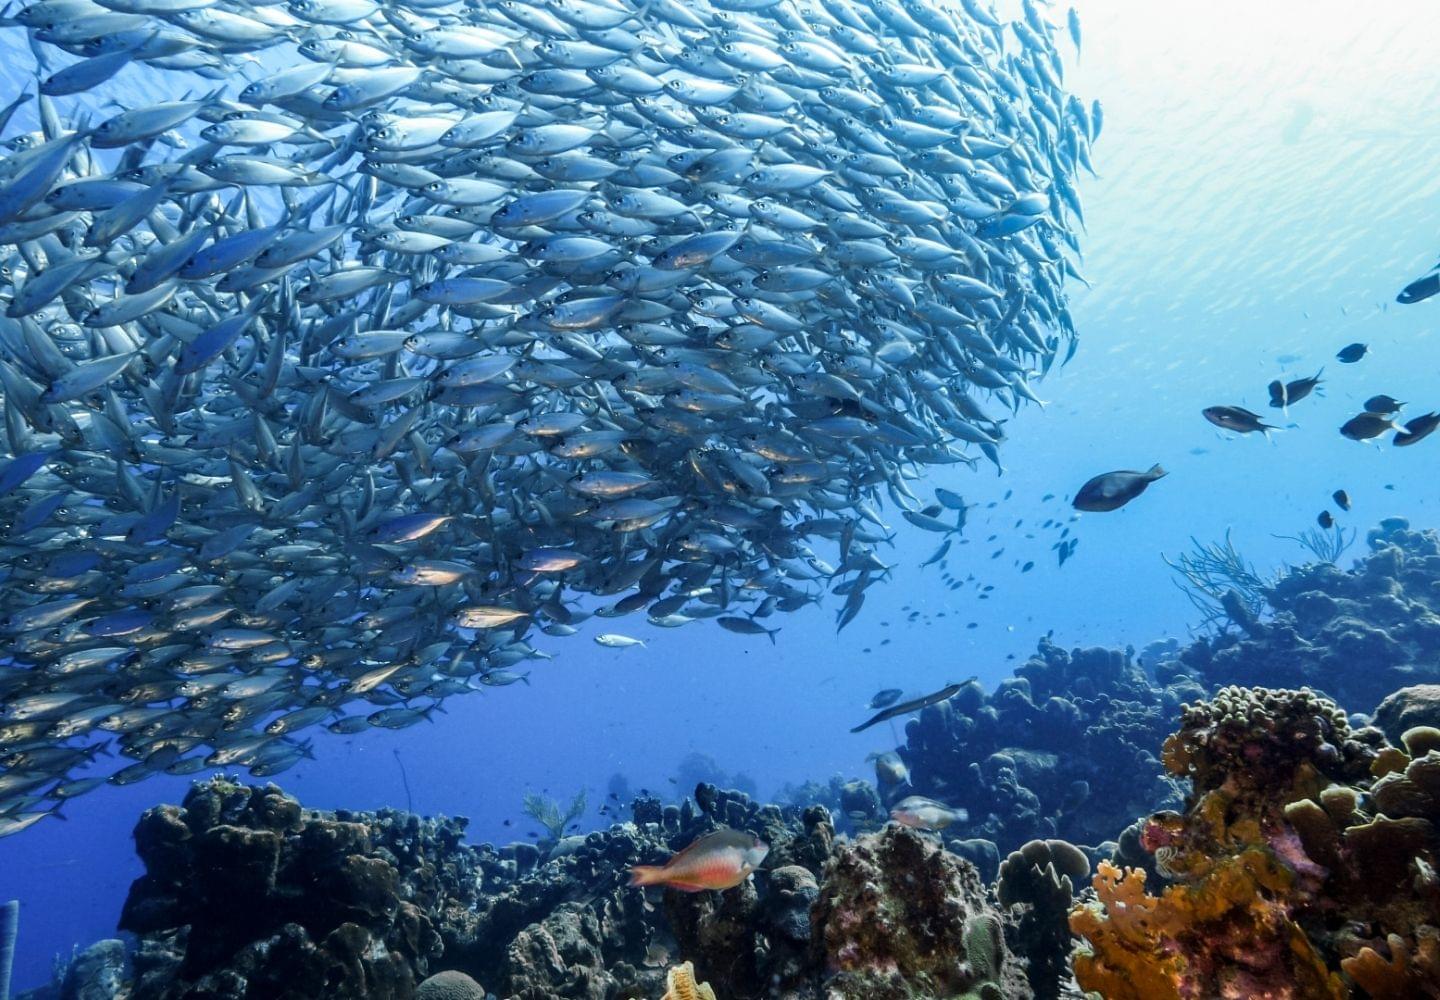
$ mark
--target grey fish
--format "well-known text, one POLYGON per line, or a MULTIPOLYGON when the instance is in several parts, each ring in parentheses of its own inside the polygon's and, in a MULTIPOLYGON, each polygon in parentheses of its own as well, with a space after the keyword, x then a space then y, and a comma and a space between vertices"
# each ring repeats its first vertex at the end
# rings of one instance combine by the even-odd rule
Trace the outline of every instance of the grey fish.
POLYGON ((876 693, 870 700, 866 707, 873 709, 882 709, 895 703, 903 694, 903 690, 896 688, 886 688, 876 693))
MULTIPOLYGON (((932 465, 1000 465, 1007 415, 1038 400, 1034 380, 1076 348, 1066 291, 1079 277, 1079 174, 1101 129, 1101 110, 1065 91, 1054 30, 1030 8, 1006 35, 986 4, 729 0, 439 4, 432 0, 299 0, 285 8, 191 0, 40 0, 10 17, 41 57, 63 48, 66 64, 0 114, 32 114, 39 127, 0 143, 0 237, 12 254, 0 272, 0 387, 6 418, 0 497, 5 542, 23 551, 0 584, 10 657, 0 668, 0 700, 29 717, 0 726, 0 757, 119 743, 114 784, 226 766, 272 775, 308 759, 307 727, 345 733, 418 724, 449 696, 522 682, 535 636, 566 637, 589 615, 642 612, 659 628, 706 621, 739 635, 776 637, 779 615, 827 600, 844 628, 890 572, 882 548, 898 531, 943 533, 935 560, 959 559, 967 504, 947 490, 928 506, 913 495, 913 477, 932 465), (167 101, 136 100, 132 77, 167 101)), ((57 755, 0 787, 0 815, 29 815, 95 787, 78 757, 57 755)))
POLYGON ((1265 432, 1276 428, 1272 425, 1264 424, 1259 415, 1239 406, 1212 406, 1203 410, 1202 415, 1210 422, 1225 429, 1243 433, 1259 431, 1265 432))
POLYGON ((1076 493, 1071 505, 1076 509, 1091 512, 1106 512, 1118 509, 1141 495, 1149 485, 1167 474, 1157 463, 1145 472, 1118 471, 1102 474, 1089 479, 1076 493))
POLYGON ((1440 427, 1440 413, 1428 413, 1405 422, 1404 429, 1398 432, 1392 442, 1397 446, 1408 446, 1419 442, 1440 427))
POLYGON ((1375 438, 1390 430, 1403 431, 1394 421, 1391 415, 1387 413, 1363 412, 1346 421, 1340 428, 1340 434, 1352 440, 1362 441, 1375 438))

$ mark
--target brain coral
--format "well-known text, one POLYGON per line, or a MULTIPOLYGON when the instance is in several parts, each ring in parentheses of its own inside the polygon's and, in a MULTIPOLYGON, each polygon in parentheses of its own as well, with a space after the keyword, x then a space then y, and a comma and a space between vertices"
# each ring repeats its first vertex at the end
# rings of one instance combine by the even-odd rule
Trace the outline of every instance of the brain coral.
POLYGON ((444 971, 431 976, 419 984, 416 993, 416 1000, 486 1000, 486 993, 483 987, 472 978, 464 973, 456 971, 444 971))

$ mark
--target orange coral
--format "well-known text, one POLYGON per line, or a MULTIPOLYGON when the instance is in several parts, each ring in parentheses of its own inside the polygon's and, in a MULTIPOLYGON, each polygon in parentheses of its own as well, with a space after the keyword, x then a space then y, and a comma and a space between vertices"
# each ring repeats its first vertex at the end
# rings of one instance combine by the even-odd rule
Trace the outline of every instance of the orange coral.
POLYGON ((1099 902, 1078 907, 1070 915, 1070 930, 1090 943, 1089 951, 1081 950, 1074 957, 1075 976, 1083 989, 1098 992, 1109 1000, 1121 1000, 1132 997, 1154 1000, 1182 1000, 1178 985, 1183 977, 1184 963, 1177 955, 1166 955, 1157 948, 1162 920, 1156 916, 1161 900, 1146 893, 1144 870, 1134 869, 1125 872, 1108 862, 1100 861, 1093 882, 1099 902))
POLYGON ((1349 995, 1340 976, 1327 970, 1325 962, 1277 900, 1291 884, 1292 875, 1264 850, 1251 849, 1215 865, 1201 879, 1169 887, 1159 898, 1147 894, 1143 870, 1125 872, 1102 861, 1094 881, 1098 902, 1072 911, 1070 928, 1089 943, 1089 950, 1077 953, 1074 962, 1076 978, 1083 989, 1100 993, 1107 1000, 1175 1000, 1198 995, 1220 998, 1268 997, 1343 1000, 1349 995))
POLYGON ((1416 930, 1417 941, 1414 948, 1398 934, 1389 934, 1387 942, 1391 956, 1388 960, 1370 947, 1362 948, 1356 956, 1342 959, 1342 969, 1374 1000, 1411 1000, 1418 997, 1433 996, 1434 985, 1440 981, 1440 932, 1432 927, 1422 927, 1416 930))
POLYGON ((1108 1000, 1250 1000, 1343 1000, 1353 994, 1380 1000, 1440 997, 1440 730, 1409 730, 1404 751, 1384 745, 1376 730, 1351 730, 1335 705, 1310 693, 1230 688, 1208 703, 1184 708, 1181 729, 1165 743, 1165 763, 1195 783, 1184 813, 1156 814, 1139 836, 1165 875, 1178 880, 1157 897, 1146 893, 1144 874, 1101 864, 1094 883, 1098 900, 1071 912, 1071 929, 1086 942, 1073 960, 1077 982, 1108 1000))

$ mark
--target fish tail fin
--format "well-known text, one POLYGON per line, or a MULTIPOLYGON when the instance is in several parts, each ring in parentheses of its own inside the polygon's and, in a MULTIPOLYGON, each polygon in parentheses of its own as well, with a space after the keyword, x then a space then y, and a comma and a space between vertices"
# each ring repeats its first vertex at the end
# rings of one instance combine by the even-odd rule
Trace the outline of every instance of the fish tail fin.
POLYGON ((631 867, 629 886, 646 886, 659 884, 664 881, 664 869, 658 866, 639 865, 631 867))
POLYGON ((1153 481, 1164 477, 1168 474, 1159 463, 1153 465, 1146 473, 1147 478, 1153 481))
POLYGON ((779 628, 766 630, 766 633, 772 645, 772 646, 777 644, 776 636, 780 630, 779 628))

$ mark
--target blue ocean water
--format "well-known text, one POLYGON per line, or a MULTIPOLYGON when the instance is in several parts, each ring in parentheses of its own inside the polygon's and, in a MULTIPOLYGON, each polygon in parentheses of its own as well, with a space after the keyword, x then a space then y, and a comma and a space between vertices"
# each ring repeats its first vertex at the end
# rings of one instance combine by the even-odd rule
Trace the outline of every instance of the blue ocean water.
MULTIPOLYGON (((469 817, 474 839, 506 842, 530 829, 518 806, 529 789, 565 798, 583 787, 599 805, 614 775, 675 798, 689 790, 670 783, 688 753, 708 754, 727 775, 747 774, 766 796, 790 782, 868 773, 865 754, 895 745, 888 725, 850 736, 871 694, 887 686, 922 693, 971 676, 994 684, 1049 631, 1061 645, 1136 644, 1185 631, 1196 617, 1161 558, 1226 533, 1261 567, 1303 557, 1295 544, 1274 537, 1307 529, 1338 487, 1355 499, 1345 523, 1363 530, 1391 513, 1433 527, 1437 480, 1429 451, 1347 442, 1334 429, 1376 392, 1435 408, 1440 354, 1433 306, 1396 307, 1394 293, 1435 261, 1440 127, 1425 112, 1440 95, 1429 44, 1440 25, 1434 6, 1401 2, 1363 11, 1344 1, 1186 4, 1110 0, 1080 4, 1085 49, 1068 67, 1072 90, 1105 106, 1105 129, 1094 151, 1100 177, 1081 179, 1086 221, 1081 269, 1094 288, 1071 290, 1081 345, 1074 360, 1038 385, 1047 407, 1024 410, 1007 425, 1006 472, 943 470, 930 479, 975 503, 964 545, 951 548, 949 569, 995 587, 982 601, 975 585, 947 590, 936 567, 918 568, 940 540, 896 518, 891 579, 871 590, 861 617, 837 636, 834 601, 785 617, 775 644, 699 624, 672 631, 593 619, 579 636, 542 643, 555 659, 533 664, 528 683, 449 700, 432 724, 353 737, 320 735, 315 756, 281 777, 281 784, 313 808, 398 806, 469 817), (1200 417, 1202 407, 1227 402, 1267 413, 1265 383, 1325 367, 1325 396, 1307 401, 1272 439, 1222 434, 1200 417), (1122 512, 1073 517, 1065 498, 1093 473, 1158 463, 1170 474, 1122 512), (1081 544, 1063 568, 1057 567, 1047 518, 1067 524, 1081 544), (599 631, 622 631, 647 641, 645 648, 606 650, 589 641, 599 631), (1333 353, 1353 340, 1370 343, 1371 355, 1354 367, 1337 364, 1333 353)), ((185 781, 164 777, 83 797, 66 808, 68 818, 0 842, 0 898, 19 898, 24 906, 16 987, 47 981, 52 955, 111 934, 129 881, 140 873, 128 835, 141 809, 183 796, 185 781)), ((30 57, 1 31, 0 104, 26 82, 30 57)))

